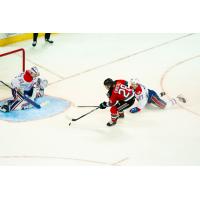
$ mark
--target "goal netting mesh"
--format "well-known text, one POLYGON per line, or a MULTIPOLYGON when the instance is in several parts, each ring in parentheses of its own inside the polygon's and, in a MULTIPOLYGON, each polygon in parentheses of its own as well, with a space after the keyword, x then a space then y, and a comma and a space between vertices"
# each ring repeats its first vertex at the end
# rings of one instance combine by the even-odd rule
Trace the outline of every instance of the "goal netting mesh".
MULTIPOLYGON (((4 48, 0 49, 0 80, 4 82, 9 85, 10 85, 11 80, 17 75, 25 70, 25 50, 21 48, 22 49, 6 49, 6 51, 4 48)), ((11 96, 11 92, 10 89, 5 86, 1 83, 0 84, 0 100, 7 98, 11 96)))

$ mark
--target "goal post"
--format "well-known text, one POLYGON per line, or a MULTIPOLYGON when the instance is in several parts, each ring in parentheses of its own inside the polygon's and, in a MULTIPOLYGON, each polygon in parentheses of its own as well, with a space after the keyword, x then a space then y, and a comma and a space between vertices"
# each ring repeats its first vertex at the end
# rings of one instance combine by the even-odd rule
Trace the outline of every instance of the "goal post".
POLYGON ((22 70, 24 73, 25 69, 25 50, 23 48, 19 48, 21 49, 18 49, 11 51, 3 53, 0 53, 0 57, 3 57, 8 55, 15 54, 18 52, 21 52, 22 54, 22 70))
MULTIPOLYGON (((0 80, 10 85, 11 80, 16 76, 25 71, 25 50, 22 48, 16 49, 0 48, 0 80)), ((11 94, 10 90, 7 88, 2 84, 0 84, 0 100, 1 100, 10 96, 11 94)))

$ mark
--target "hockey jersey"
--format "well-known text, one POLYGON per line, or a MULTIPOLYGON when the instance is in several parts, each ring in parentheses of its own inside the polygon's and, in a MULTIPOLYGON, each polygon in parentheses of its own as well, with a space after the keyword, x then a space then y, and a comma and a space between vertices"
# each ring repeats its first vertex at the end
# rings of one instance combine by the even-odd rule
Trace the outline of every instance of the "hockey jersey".
POLYGON ((114 89, 113 87, 109 92, 109 99, 108 106, 112 106, 116 105, 119 101, 123 101, 127 102, 128 101, 132 98, 134 97, 134 91, 127 86, 127 81, 123 80, 116 80, 115 83, 114 89))
POLYGON ((138 103, 137 106, 140 110, 144 108, 148 101, 148 90, 144 85, 137 83, 137 86, 134 90, 136 99, 138 103))
POLYGON ((11 82, 11 86, 13 89, 17 89, 16 88, 21 90, 22 92, 27 91, 28 91, 32 88, 36 81, 36 78, 33 78, 31 75, 29 70, 25 71, 24 73, 22 73, 14 78, 11 82))

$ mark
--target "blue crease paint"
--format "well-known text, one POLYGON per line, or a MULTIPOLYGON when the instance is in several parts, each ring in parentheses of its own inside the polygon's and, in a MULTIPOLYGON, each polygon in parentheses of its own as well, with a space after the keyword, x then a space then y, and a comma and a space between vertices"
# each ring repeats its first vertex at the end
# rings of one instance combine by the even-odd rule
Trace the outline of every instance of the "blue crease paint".
MULTIPOLYGON (((8 113, 6 113, 0 112, 0 120, 3 120, 13 122, 22 122, 36 120, 48 118, 63 112, 70 106, 70 102, 66 100, 60 98, 49 96, 45 96, 40 98, 39 98, 35 101, 39 104, 45 104, 41 109, 31 108, 26 110, 22 110, 12 111, 8 113)), ((0 102, 0 104, 1 106, 3 102, 0 102)))

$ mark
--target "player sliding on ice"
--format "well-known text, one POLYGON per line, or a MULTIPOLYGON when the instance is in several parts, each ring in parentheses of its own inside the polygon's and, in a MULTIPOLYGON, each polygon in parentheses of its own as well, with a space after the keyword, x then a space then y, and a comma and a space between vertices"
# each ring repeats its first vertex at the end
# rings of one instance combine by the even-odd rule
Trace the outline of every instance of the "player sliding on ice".
POLYGON ((102 102, 99 106, 100 109, 104 109, 107 107, 112 107, 110 108, 111 116, 111 122, 110 120, 107 124, 107 126, 112 126, 116 124, 119 117, 120 118, 124 118, 124 110, 130 107, 134 104, 135 100, 134 90, 128 88, 128 82, 124 80, 117 80, 113 81, 113 80, 109 78, 104 81, 104 85, 108 91, 107 95, 109 99, 109 102, 102 102))
POLYGON ((44 96, 44 87, 45 89, 48 83, 47 80, 43 80, 38 76, 40 75, 38 70, 37 67, 32 67, 31 69, 24 72, 15 77, 11 82, 12 95, 13 97, 5 102, 1 107, 0 105, 0 111, 5 112, 9 112, 15 110, 21 110, 28 109, 33 107, 33 105, 26 101, 23 97, 24 96, 34 102, 38 97, 44 96))
POLYGON ((131 79, 130 84, 130 88, 134 90, 136 99, 137 101, 137 106, 133 107, 130 111, 132 113, 136 113, 142 110, 147 104, 151 104, 151 103, 162 109, 164 109, 176 104, 177 104, 177 100, 181 102, 186 103, 186 99, 180 95, 179 95, 175 98, 171 99, 167 101, 162 100, 156 92, 145 87, 144 85, 140 84, 138 80, 136 78, 135 80, 131 79))

